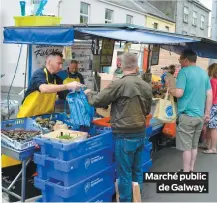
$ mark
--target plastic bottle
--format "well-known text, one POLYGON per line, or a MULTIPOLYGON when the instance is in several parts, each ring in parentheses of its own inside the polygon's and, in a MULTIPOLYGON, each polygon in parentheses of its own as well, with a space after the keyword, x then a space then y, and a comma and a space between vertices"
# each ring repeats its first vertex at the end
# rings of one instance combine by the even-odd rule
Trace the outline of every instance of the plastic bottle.
POLYGON ((41 16, 45 6, 47 4, 47 0, 41 0, 39 6, 39 7, 36 13, 36 16, 41 16))
POLYGON ((21 16, 25 16, 26 14, 26 10, 25 12, 26 8, 26 1, 22 0, 20 2, 21 16))

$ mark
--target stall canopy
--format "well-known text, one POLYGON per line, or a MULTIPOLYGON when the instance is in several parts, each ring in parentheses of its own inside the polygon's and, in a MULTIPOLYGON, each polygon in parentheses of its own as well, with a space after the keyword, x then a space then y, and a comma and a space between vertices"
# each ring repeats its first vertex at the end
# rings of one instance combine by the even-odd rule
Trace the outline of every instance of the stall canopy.
POLYGON ((206 39, 195 37, 187 36, 150 29, 144 27, 132 25, 118 24, 105 24, 101 25, 64 25, 48 27, 4 27, 4 43, 21 44, 53 45, 61 45, 65 46, 72 45, 75 39, 83 40, 100 39, 106 38, 113 39, 119 41, 125 41, 134 43, 149 44, 159 44, 163 48, 176 53, 180 53, 184 48, 188 47, 194 49, 200 57, 213 58, 217 58, 217 42, 206 39))

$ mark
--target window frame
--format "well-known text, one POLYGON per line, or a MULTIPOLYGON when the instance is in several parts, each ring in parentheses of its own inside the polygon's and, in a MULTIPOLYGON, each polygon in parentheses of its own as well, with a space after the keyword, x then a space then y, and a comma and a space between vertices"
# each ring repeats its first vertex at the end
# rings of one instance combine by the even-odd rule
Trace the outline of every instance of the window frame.
POLYGON ((169 26, 165 26, 165 30, 166 32, 170 32, 170 27, 169 26))
POLYGON ((200 27, 203 31, 205 28, 205 16, 201 15, 200 27), (202 22, 203 22, 203 26, 202 27, 202 22), (203 21, 202 20, 203 17, 203 21))
POLYGON ((186 6, 184 6, 184 9, 183 13, 184 13, 183 17, 183 21, 186 23, 188 23, 189 17, 189 8, 186 6), (186 8, 187 12, 186 14, 185 10, 186 8), (187 16, 187 19, 184 18, 187 16))
POLYGON ((192 25, 195 26, 197 26, 197 13, 198 12, 194 11, 193 12, 192 25), (195 15, 194 16, 194 14, 195 14, 195 15))
POLYGON ((155 22, 153 24, 153 29, 158 29, 158 26, 159 24, 155 22), (155 25, 157 25, 157 28, 155 28, 155 25))
POLYGON ((113 19, 114 11, 110 9, 106 8, 105 11, 105 21, 106 25, 108 23, 113 23, 113 19), (106 19, 106 11, 110 11, 111 13, 111 19, 106 19))
POLYGON ((85 23, 89 23, 90 11, 90 4, 89 4, 85 2, 82 2, 81 0, 80 5, 80 23, 84 23, 85 22, 81 22, 81 17, 87 17, 87 22, 85 23), (81 13, 81 8, 82 4, 83 4, 87 5, 88 11, 87 9, 87 14, 83 13, 81 13))
POLYGON ((126 23, 129 24, 133 24, 133 16, 128 14, 126 16, 126 23), (130 21, 132 22, 128 23, 128 17, 130 17, 130 21))

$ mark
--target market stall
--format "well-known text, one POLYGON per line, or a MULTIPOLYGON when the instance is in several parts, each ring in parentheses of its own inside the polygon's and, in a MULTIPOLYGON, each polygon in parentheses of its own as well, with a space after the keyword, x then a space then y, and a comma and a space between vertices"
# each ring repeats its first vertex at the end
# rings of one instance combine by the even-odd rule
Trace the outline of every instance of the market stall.
MULTIPOLYGON (((58 140, 59 135, 54 138, 44 139, 52 131, 49 127, 53 121, 55 126, 57 121, 61 121, 61 125, 67 125, 68 130, 74 130, 75 125, 72 124, 72 118, 63 113, 59 114, 44 115, 39 118, 34 117, 30 118, 31 122, 39 124, 40 135, 33 138, 35 143, 40 146, 40 153, 35 153, 35 147, 33 146, 16 150, 14 145, 9 145, 13 142, 2 143, 2 153, 22 161, 22 170, 18 175, 22 175, 22 193, 21 197, 15 196, 25 202, 25 176, 27 160, 31 158, 34 152, 34 160, 38 168, 38 175, 35 179, 35 186, 42 191, 42 201, 97 201, 102 198, 105 201, 110 201, 114 191, 115 170, 112 158, 113 146, 112 134, 109 128, 101 128, 96 125, 91 125, 79 131, 87 133, 80 142, 68 144, 63 141, 58 140), (75 180, 70 178, 73 175, 78 178, 77 182, 81 181, 81 184, 75 184, 75 180), (79 166, 85 163, 85 169, 77 168, 73 170, 75 165, 79 166), (88 169, 91 163, 98 163, 92 168, 88 169), (74 162, 79 159, 79 164, 74 162), (109 153, 108 159, 105 159, 109 153), (45 126, 44 122, 48 122, 45 126), (84 192, 81 188, 85 188, 84 192), (103 180, 98 182, 96 180, 103 180)), ((195 38, 169 33, 161 32, 157 32, 143 27, 123 25, 60 25, 62 26, 30 27, 4 27, 4 43, 17 44, 28 44, 28 79, 30 80, 33 68, 32 63, 33 58, 32 53, 32 45, 72 46, 76 39, 81 40, 91 40, 93 55, 100 55, 99 40, 107 39, 122 42, 128 42, 144 44, 156 44, 168 46, 171 51, 176 47, 185 47, 204 42, 199 38, 195 38)), ((148 138, 161 132, 163 124, 152 119, 147 125, 147 138, 148 138)), ((146 146, 144 150, 144 172, 148 170, 151 165, 150 152, 153 145, 146 138, 146 146)), ((16 128, 17 122, 25 123, 27 119, 16 119, 12 121, 6 121, 1 125, 7 130, 9 122, 16 128)), ((206 50, 200 50, 199 56, 206 56, 206 50)), ((73 139, 68 131, 63 135, 69 139, 73 139)), ((7 188, 2 189, 14 196, 10 191, 11 185, 7 188)), ((209 49, 211 45, 215 49, 217 49, 211 42, 206 48, 209 49)))

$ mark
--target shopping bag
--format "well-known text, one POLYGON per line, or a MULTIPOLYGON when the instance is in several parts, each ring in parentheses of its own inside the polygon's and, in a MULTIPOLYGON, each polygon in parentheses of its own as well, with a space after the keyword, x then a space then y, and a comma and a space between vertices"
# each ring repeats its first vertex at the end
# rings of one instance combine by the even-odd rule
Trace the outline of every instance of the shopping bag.
POLYGON ((176 122, 171 122, 173 123, 167 123, 165 124, 162 132, 167 136, 171 137, 175 137, 176 135, 176 122))
POLYGON ((177 116, 176 107, 173 96, 169 95, 167 90, 166 94, 164 99, 159 99, 154 115, 154 119, 155 118, 165 123, 170 123, 175 122, 177 116))

